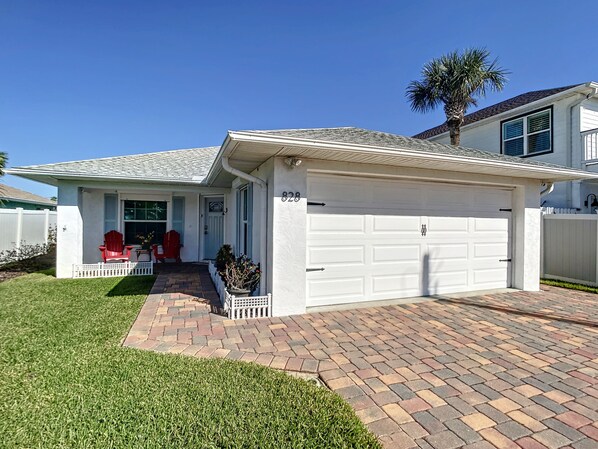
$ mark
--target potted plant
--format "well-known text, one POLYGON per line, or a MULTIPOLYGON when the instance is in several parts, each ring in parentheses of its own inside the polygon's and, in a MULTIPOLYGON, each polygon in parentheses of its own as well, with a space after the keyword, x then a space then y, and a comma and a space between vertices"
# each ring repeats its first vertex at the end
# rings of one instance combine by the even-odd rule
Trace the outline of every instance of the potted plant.
POLYGON ((149 250, 151 247, 154 237, 155 233, 153 231, 148 233, 146 235, 142 234, 139 234, 135 237, 140 241, 141 249, 145 250, 149 250))
POLYGON ((248 296, 256 288, 259 283, 261 273, 259 265, 253 263, 251 259, 244 255, 242 255, 226 265, 224 275, 224 280, 227 286, 227 290, 232 294, 236 296, 248 296))

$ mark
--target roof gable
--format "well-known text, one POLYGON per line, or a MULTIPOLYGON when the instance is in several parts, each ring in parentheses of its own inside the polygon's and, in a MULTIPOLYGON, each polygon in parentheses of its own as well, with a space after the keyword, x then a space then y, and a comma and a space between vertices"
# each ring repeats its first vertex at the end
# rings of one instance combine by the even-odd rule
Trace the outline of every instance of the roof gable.
MULTIPOLYGON (((465 115, 462 127, 476 122, 517 108, 525 105, 579 86, 580 84, 528 92, 465 115)), ((429 129, 415 135, 413 137, 419 139, 427 139, 450 131, 445 122, 444 124, 429 129)))

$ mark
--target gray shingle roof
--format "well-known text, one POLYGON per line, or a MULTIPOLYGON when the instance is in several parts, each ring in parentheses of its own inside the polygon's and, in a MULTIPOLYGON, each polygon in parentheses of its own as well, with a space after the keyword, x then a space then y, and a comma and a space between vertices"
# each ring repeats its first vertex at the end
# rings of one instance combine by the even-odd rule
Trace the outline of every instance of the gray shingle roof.
MULTIPOLYGON (((572 85, 555 88, 528 92, 476 111, 465 116, 463 126, 482 120, 519 107, 545 98, 575 87, 581 84, 572 85)), ((424 131, 413 136, 419 139, 427 139, 450 131, 446 123, 424 131)))
POLYGON ((329 142, 335 142, 382 147, 392 149, 414 150, 426 153, 432 153, 508 162, 520 165, 531 165, 540 167, 565 168, 558 165, 536 161, 532 159, 509 156, 487 151, 445 144, 383 132, 351 127, 342 127, 340 128, 298 129, 272 130, 258 130, 246 131, 252 133, 273 135, 329 142))
POLYGON ((52 206, 56 206, 55 202, 47 198, 25 191, 4 184, 0 184, 0 199, 7 199, 26 202, 52 206))
POLYGON ((20 167, 15 168, 61 175, 81 176, 90 175, 111 178, 118 178, 137 179, 199 182, 204 180, 212 165, 220 147, 210 147, 175 150, 123 156, 109 157, 105 158, 20 167))

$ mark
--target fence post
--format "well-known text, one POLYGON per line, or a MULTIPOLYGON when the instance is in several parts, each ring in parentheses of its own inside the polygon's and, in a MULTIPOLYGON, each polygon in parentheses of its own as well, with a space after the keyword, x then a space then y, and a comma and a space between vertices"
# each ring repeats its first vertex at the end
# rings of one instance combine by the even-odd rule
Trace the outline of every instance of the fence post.
POLYGON ((47 246, 48 243, 49 235, 49 209, 44 209, 44 242, 47 246))
POLYGON ((17 251, 20 249, 21 245, 22 234, 23 216, 23 208, 16 208, 17 214, 16 238, 16 240, 15 244, 17 251))

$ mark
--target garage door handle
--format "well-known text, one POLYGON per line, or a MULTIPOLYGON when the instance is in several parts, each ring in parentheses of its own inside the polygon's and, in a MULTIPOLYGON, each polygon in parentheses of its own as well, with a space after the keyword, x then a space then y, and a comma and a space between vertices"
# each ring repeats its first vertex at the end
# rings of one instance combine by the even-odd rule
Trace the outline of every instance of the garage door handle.
POLYGON ((306 268, 306 272, 320 271, 324 271, 326 269, 323 267, 319 267, 321 268, 306 268))
POLYGON ((499 262, 510 262, 513 260, 509 258, 510 259, 499 259, 499 262))

